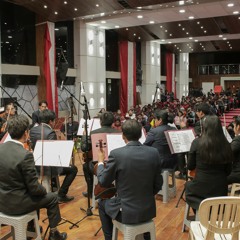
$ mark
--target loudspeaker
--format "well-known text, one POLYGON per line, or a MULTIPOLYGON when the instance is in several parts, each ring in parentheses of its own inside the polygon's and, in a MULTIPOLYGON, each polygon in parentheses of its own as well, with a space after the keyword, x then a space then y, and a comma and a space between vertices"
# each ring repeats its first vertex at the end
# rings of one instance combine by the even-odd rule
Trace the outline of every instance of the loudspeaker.
POLYGON ((56 76, 57 74, 57 82, 58 86, 60 86, 63 80, 63 82, 65 82, 66 76, 68 69, 68 63, 66 62, 60 62, 58 65, 57 71, 56 76))

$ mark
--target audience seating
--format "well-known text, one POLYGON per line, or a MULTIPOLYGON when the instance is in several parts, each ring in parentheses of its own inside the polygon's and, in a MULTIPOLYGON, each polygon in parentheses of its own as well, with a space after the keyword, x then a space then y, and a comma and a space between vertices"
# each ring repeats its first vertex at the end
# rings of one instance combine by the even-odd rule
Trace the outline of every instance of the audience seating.
POLYGON ((184 219, 182 228, 182 232, 185 232, 186 228, 185 230, 186 227, 190 228, 190 225, 191 221, 195 221, 196 220, 197 222, 198 218, 198 210, 195 215, 190 215, 190 206, 186 203, 185 211, 184 215, 184 219))
POLYGON ((233 183, 232 186, 230 195, 233 196, 240 196, 240 183, 233 183))
POLYGON ((163 196, 163 203, 167 203, 171 197, 176 197, 176 184, 175 173, 175 169, 164 169, 162 173, 163 179, 163 183, 162 190, 159 191, 158 194, 163 196), (169 175, 171 178, 171 183, 169 183, 169 175))
POLYGON ((4 236, 0 238, 0 240, 5 240, 11 237, 15 240, 24 240, 28 238, 26 237, 31 237, 37 239, 35 240, 40 240, 42 239, 38 222, 38 219, 36 211, 33 211, 33 212, 23 215, 12 216, 4 214, 0 212, 0 225, 4 224, 6 225, 10 225, 11 227, 11 231, 4 236), (27 224, 32 220, 34 220, 35 228, 35 233, 29 232, 27 230, 27 224))
POLYGON ((202 201, 200 205, 198 215, 199 213, 199 221, 192 221, 190 225, 190 239, 193 240, 207 239, 208 240, 218 240, 223 239, 230 240, 238 240, 240 236, 239 237, 240 223, 240 197, 227 196, 225 197, 219 197, 209 198, 202 201))
POLYGON ((156 240, 155 225, 152 219, 151 221, 145 223, 137 224, 130 224, 132 225, 127 224, 123 224, 115 220, 113 220, 113 231, 112 240, 117 240, 118 238, 118 230, 120 230, 123 234, 124 238, 122 239, 127 240, 143 239, 143 237, 138 235, 143 235, 143 233, 148 232, 150 232, 151 240, 156 240))

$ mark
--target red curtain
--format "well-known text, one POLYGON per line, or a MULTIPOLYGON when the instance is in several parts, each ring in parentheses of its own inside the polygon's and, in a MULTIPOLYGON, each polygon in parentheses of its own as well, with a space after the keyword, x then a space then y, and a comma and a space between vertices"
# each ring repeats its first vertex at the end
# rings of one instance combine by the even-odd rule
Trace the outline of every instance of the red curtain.
POLYGON ((173 54, 171 53, 167 53, 166 56, 166 88, 169 93, 172 92, 172 85, 173 71, 172 67, 173 63, 173 54))
POLYGON ((120 61, 121 79, 121 88, 120 105, 120 109, 123 115, 124 114, 128 111, 128 42, 121 42, 119 43, 120 61))
POLYGON ((133 46, 133 105, 136 106, 137 97, 136 86, 136 43, 134 43, 133 46))

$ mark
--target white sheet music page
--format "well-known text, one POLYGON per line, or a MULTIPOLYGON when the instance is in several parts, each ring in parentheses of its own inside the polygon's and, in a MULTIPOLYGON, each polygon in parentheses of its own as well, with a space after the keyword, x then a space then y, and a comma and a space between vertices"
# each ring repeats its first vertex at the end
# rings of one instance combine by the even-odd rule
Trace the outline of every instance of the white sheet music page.
POLYGON ((71 159, 74 142, 71 140, 65 140, 57 141, 45 140, 43 141, 37 141, 36 144, 33 154, 34 156, 35 165, 40 166, 42 166, 42 160, 43 162, 43 166, 67 167, 69 167, 70 161, 71 159))
POLYGON ((166 131, 165 134, 167 138, 169 145, 170 145, 171 153, 177 153, 188 152, 190 149, 192 142, 195 138, 195 137, 194 133, 192 129, 189 129, 185 130, 180 130, 166 131))
MULTIPOLYGON (((79 126, 77 134, 78 136, 82 136, 85 129, 85 119, 81 118, 79 124, 79 126)), ((87 120, 87 125, 88 135, 89 135, 91 130, 92 130, 93 119, 88 120, 90 119, 87 120)))

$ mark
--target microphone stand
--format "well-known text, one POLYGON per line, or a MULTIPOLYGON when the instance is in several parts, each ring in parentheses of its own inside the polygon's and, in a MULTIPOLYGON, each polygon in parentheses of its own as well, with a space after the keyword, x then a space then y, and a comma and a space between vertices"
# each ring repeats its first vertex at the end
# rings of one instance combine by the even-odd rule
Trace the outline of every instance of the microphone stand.
POLYGON ((10 95, 9 94, 0 84, 0 88, 4 91, 4 94, 5 92, 8 96, 16 106, 18 106, 31 120, 32 118, 26 111, 17 101, 18 100, 16 100, 10 95))
POLYGON ((156 83, 156 87, 154 96, 152 104, 152 106, 155 102, 157 94, 157 90, 159 89, 159 85, 160 84, 156 83))
MULTIPOLYGON (((89 146, 88 141, 88 125, 87 120, 91 118, 90 117, 87 100, 85 94, 84 97, 84 103, 80 102, 63 84, 63 89, 65 89, 70 95, 72 97, 81 105, 84 106, 83 114, 85 121, 84 127, 85 131, 86 143, 86 153, 85 151, 86 156, 87 172, 90 173, 89 163, 88 154, 88 150, 89 146)), ((80 226, 78 224, 86 218, 90 216, 99 216, 95 214, 93 214, 92 209, 92 208, 90 205, 90 191, 89 191, 88 192, 88 205, 87 209, 79 208, 87 214, 83 217, 83 218, 72 224, 73 225, 68 228, 71 229, 75 226, 78 227, 80 226)), ((87 182, 87 189, 89 190, 90 185, 90 180, 89 175, 88 173, 87 182)))

